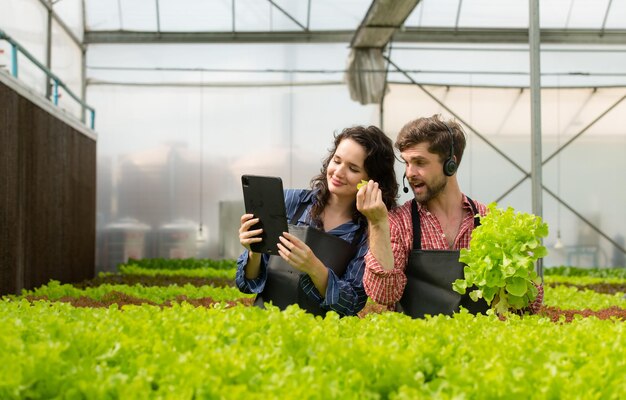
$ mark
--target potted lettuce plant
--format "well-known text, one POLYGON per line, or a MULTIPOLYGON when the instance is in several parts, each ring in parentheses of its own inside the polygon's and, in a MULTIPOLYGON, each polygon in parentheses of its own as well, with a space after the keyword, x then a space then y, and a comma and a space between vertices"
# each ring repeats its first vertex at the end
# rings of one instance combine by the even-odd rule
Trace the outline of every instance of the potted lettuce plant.
POLYGON ((546 247, 542 245, 541 239, 548 235, 548 225, 535 215, 516 211, 510 206, 505 210, 497 207, 496 203, 490 203, 488 207, 488 214, 480 218, 481 225, 473 231, 469 249, 461 249, 460 260, 464 265, 464 279, 457 279, 453 284, 453 290, 463 295, 470 289, 469 297, 475 301, 482 297, 498 315, 513 311, 520 312, 536 299, 538 292, 537 286, 542 282, 535 270, 535 262, 547 254, 546 247))

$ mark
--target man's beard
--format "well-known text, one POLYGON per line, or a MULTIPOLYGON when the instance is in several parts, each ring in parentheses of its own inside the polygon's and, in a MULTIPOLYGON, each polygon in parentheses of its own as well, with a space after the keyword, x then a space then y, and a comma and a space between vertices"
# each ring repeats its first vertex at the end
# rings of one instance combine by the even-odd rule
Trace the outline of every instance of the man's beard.
POLYGON ((440 194, 445 188, 447 184, 447 180, 444 175, 440 177, 442 178, 437 180, 430 185, 425 183, 425 187, 426 189, 424 193, 419 195, 415 194, 416 201, 420 203, 425 203, 431 200, 440 194))

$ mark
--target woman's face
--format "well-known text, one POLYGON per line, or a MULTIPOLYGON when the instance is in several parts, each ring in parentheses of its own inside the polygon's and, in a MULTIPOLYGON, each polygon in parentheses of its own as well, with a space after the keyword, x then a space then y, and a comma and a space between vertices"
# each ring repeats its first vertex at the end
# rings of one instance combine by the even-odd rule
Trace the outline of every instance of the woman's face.
POLYGON ((327 181, 329 190, 331 194, 342 197, 355 197, 358 190, 357 185, 362 180, 368 180, 369 178, 364 166, 366 157, 366 149, 350 138, 346 138, 341 141, 337 147, 334 154, 331 159, 327 169, 327 181))

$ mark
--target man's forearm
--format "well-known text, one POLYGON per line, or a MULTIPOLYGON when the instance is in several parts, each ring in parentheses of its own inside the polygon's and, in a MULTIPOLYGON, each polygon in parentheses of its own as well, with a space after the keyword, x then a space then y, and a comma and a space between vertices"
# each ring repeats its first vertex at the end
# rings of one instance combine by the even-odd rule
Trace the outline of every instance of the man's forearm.
POLYGON ((369 244, 370 252, 379 263, 384 270, 392 270, 394 267, 394 259, 391 245, 389 221, 386 218, 384 221, 376 224, 369 224, 369 244))

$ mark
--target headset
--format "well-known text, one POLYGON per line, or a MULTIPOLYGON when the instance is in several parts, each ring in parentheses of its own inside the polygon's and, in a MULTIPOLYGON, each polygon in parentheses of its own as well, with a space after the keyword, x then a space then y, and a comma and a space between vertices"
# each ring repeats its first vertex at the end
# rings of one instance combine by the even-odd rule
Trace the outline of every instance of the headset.
POLYGON ((450 135, 451 141, 450 153, 448 157, 443 164, 443 171, 446 176, 451 176, 457 171, 458 165, 454 158, 454 135, 450 127, 446 123, 442 121, 450 135))

